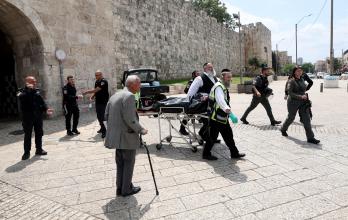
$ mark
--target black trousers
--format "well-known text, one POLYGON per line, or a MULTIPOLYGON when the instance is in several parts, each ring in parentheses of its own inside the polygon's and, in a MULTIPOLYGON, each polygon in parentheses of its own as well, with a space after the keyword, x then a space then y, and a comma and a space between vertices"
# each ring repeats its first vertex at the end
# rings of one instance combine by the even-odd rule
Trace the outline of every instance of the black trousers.
POLYGON ((131 192, 133 187, 132 180, 135 161, 136 154, 136 150, 116 149, 116 163, 117 167, 116 176, 116 185, 117 189, 121 190, 121 194, 126 194, 131 192))
POLYGON ((188 120, 187 119, 183 119, 181 125, 180 126, 180 130, 185 130, 186 129, 184 125, 187 125, 188 124, 188 120))
POLYGON ((314 138, 314 134, 312 129, 309 108, 308 108, 303 105, 299 104, 301 102, 296 101, 292 101, 288 100, 287 105, 288 111, 288 115, 281 128, 281 131, 286 132, 294 120, 296 116, 297 111, 299 111, 300 116, 301 114, 303 124, 306 134, 308 140, 314 138))
MULTIPOLYGON (((209 120, 205 118, 201 118, 200 121, 203 124, 198 133, 202 138, 205 141, 209 141, 207 140, 211 137, 209 137, 209 120)), ((215 140, 218 138, 216 137, 214 140, 215 140)))
POLYGON ((237 155, 239 152, 235 144, 235 142, 233 138, 233 134, 232 129, 229 123, 224 124, 210 119, 209 124, 209 137, 205 144, 203 152, 203 156, 207 156, 211 155, 211 149, 213 148, 215 141, 220 133, 226 145, 229 149, 232 156, 237 155))
POLYGON ((104 121, 104 117, 106 106, 106 104, 96 104, 96 108, 97 118, 100 125, 100 129, 102 133, 106 133, 106 128, 103 122, 104 121))
POLYGON ((79 119, 79 109, 77 105, 75 106, 65 105, 66 109, 65 108, 66 112, 65 119, 66 125, 66 129, 67 131, 71 131, 71 119, 73 116, 73 124, 72 129, 73 131, 77 130, 78 123, 79 119))
POLYGON ((34 127, 35 136, 35 140, 36 150, 41 150, 42 148, 43 125, 43 121, 42 117, 36 117, 29 119, 30 118, 24 119, 23 118, 22 124, 24 132, 24 151, 25 153, 29 153, 31 149, 31 145, 32 131, 34 127))
POLYGON ((246 119, 249 113, 257 107, 259 103, 261 103, 265 109, 269 118, 271 122, 271 123, 275 121, 270 104, 268 98, 267 98, 264 96, 259 97, 255 96, 253 96, 250 106, 247 109, 241 118, 242 119, 246 119))

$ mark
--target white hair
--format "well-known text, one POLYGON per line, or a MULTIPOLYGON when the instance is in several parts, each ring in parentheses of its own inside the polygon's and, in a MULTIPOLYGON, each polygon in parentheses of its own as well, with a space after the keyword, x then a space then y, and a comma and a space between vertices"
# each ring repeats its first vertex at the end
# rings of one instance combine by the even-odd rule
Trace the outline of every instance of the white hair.
POLYGON ((126 87, 128 87, 138 81, 140 81, 140 78, 138 76, 134 75, 129 75, 126 80, 125 83, 126 87))

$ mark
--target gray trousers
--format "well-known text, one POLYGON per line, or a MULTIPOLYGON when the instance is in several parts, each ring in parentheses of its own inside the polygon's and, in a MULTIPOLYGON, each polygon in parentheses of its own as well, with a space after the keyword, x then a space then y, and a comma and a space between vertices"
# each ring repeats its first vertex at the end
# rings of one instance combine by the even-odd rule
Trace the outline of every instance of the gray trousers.
POLYGON ((298 111, 302 118, 302 120, 306 134, 307 140, 312 139, 314 138, 314 134, 312 130, 310 116, 308 108, 307 108, 303 105, 303 102, 300 102, 296 100, 297 101, 288 101, 287 105, 288 111, 288 115, 286 119, 281 128, 281 131, 285 132, 289 129, 288 128, 294 120, 298 111))
POLYGON ((121 189, 121 194, 126 194, 131 192, 133 187, 132 180, 135 161, 136 154, 136 150, 116 149, 116 163, 117 167, 116 176, 116 183, 117 189, 121 189))
POLYGON ((275 121, 269 101, 265 96, 258 97, 254 95, 250 105, 245 112, 241 118, 242 119, 246 119, 249 113, 258 106, 259 103, 261 103, 265 109, 269 118, 271 122, 271 123, 275 121))

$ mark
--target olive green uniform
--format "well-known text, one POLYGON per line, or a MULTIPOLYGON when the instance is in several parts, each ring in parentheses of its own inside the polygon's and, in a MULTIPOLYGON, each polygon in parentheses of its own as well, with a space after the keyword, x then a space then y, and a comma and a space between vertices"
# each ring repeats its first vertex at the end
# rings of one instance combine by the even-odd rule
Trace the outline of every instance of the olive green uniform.
POLYGON ((287 85, 288 97, 287 101, 288 115, 285 121, 282 126, 281 130, 282 132, 286 132, 291 123, 293 122, 296 116, 298 110, 302 118, 304 127, 306 132, 307 140, 313 139, 314 138, 314 134, 312 130, 310 117, 309 110, 308 105, 307 107, 308 100, 303 100, 301 96, 305 95, 306 90, 307 86, 303 78, 299 78, 301 79, 290 79, 287 85))

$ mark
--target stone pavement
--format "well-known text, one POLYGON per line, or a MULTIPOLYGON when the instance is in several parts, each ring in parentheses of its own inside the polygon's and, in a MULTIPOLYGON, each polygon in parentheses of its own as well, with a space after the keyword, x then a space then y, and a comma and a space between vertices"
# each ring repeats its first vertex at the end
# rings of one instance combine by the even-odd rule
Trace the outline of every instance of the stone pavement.
MULTIPOLYGON (((45 121, 44 148, 48 151, 48 155, 43 157, 32 156, 30 160, 21 162, 23 135, 10 135, 9 132, 20 129, 20 122, 0 123, 0 219, 166 219, 290 219, 348 219, 348 130, 345 126, 348 124, 347 81, 341 81, 341 87, 337 89, 325 89, 323 94, 318 91, 321 80, 315 80, 315 84, 309 93, 313 104, 313 128, 317 138, 321 140, 321 145, 307 144, 302 125, 296 120, 289 130, 289 138, 280 135, 279 127, 272 127, 262 106, 257 107, 248 118, 250 125, 232 124, 236 143, 239 149, 247 154, 244 160, 229 160, 227 147, 220 144, 215 145, 214 153, 220 158, 216 161, 206 161, 201 159, 202 146, 198 146, 198 152, 194 154, 181 138, 173 138, 172 146, 165 143, 161 151, 154 148, 158 141, 157 119, 141 117, 141 122, 151 131, 144 138, 150 149, 160 195, 156 196, 146 153, 144 149, 140 149, 137 156, 134 177, 135 184, 142 187, 142 192, 127 198, 115 197, 115 151, 104 148, 102 140, 97 133, 98 125, 94 113, 86 113, 81 116, 80 136, 65 137, 64 121, 61 117, 45 121)), ((275 117, 283 121, 286 117, 286 103, 283 99, 284 81, 277 81, 270 84, 276 95, 270 100, 275 117)), ((236 115, 240 117, 250 103, 251 95, 243 94, 231 94, 231 106, 236 115)), ((167 124, 163 122, 162 135, 168 134, 167 124)))

